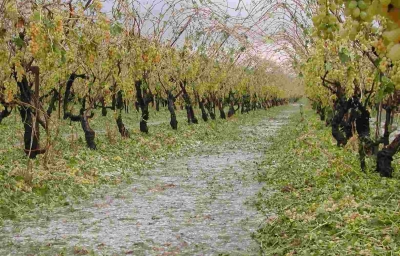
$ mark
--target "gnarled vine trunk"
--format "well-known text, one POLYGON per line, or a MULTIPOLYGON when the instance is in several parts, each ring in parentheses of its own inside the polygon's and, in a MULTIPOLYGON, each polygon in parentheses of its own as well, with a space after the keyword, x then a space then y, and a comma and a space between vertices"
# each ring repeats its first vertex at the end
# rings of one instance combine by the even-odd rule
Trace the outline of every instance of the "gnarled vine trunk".
POLYGON ((88 119, 87 113, 83 111, 83 108, 80 115, 80 120, 81 126, 83 130, 85 135, 85 139, 87 144, 87 147, 93 150, 96 150, 97 148, 94 140, 95 138, 95 131, 92 129, 91 128, 88 119))
POLYGON ((167 92, 168 98, 167 97, 168 105, 168 109, 170 113, 170 124, 172 128, 172 129, 177 130, 178 122, 176 118, 175 110, 174 106, 175 98, 170 91, 167 92))
POLYGON ((380 151, 378 152, 377 157, 377 166, 376 171, 380 173, 382 177, 392 177, 393 169, 392 165, 393 157, 396 153, 400 151, 400 134, 395 137, 395 138, 391 143, 380 151))
POLYGON ((116 119, 117 126, 120 133, 122 137, 127 138, 131 137, 130 136, 128 129, 125 126, 122 119, 122 111, 125 107, 125 105, 123 99, 122 91, 118 91, 114 96, 116 101, 115 108, 116 106, 116 111, 118 111, 118 115, 116 119))
POLYGON ((35 76, 35 89, 38 91, 35 91, 36 95, 35 100, 33 95, 27 79, 25 75, 23 76, 21 81, 19 81, 14 73, 14 78, 16 79, 19 90, 19 98, 22 103, 19 109, 20 114, 21 118, 24 128, 24 150, 27 156, 32 159, 40 154, 44 154, 46 150, 40 148, 40 137, 38 117, 38 108, 33 112, 32 106, 32 102, 36 100, 36 107, 40 106, 38 105, 39 97, 38 99, 39 76, 39 71, 37 68, 35 76))
POLYGON ((366 167, 365 158, 367 154, 370 154, 371 149, 373 145, 373 144, 370 137, 370 128, 369 124, 370 114, 366 107, 359 105, 358 110, 359 110, 359 114, 356 118, 356 130, 359 136, 359 156, 360 164, 362 171, 365 171, 366 167))
POLYGON ((0 125, 2 121, 2 120, 7 117, 11 114, 11 110, 8 110, 8 109, 7 105, 4 110, 0 112, 0 125))
POLYGON ((226 115, 224 111, 223 100, 221 99, 216 99, 216 104, 218 107, 220 114, 220 118, 222 119, 226 119, 226 115))
POLYGON ((234 103, 232 102, 230 102, 229 107, 228 114, 228 118, 233 116, 235 114, 234 103))
POLYGON ((183 96, 185 103, 185 107, 187 114, 188 123, 190 124, 191 123, 197 124, 198 123, 198 119, 195 116, 192 104, 189 96, 186 90, 186 86, 184 83, 180 83, 181 91, 182 89, 183 96))
POLYGON ((206 122, 208 121, 208 115, 205 108, 205 102, 204 98, 199 99, 201 98, 200 97, 198 93, 196 93, 197 102, 198 102, 200 110, 201 110, 202 115, 202 119, 206 122))
POLYGON ((59 92, 55 89, 52 89, 52 96, 50 101, 49 104, 48 108, 46 112, 49 117, 51 116, 52 112, 56 109, 55 105, 57 101, 58 101, 60 96, 59 92))
POLYGON ((101 106, 101 110, 102 116, 107 116, 107 108, 106 103, 104 98, 103 96, 100 100, 101 106))
POLYGON ((205 108, 204 103, 204 99, 203 99, 199 101, 199 107, 201 110, 202 114, 202 118, 206 123, 208 120, 208 115, 205 108))
POLYGON ((228 118, 233 116, 235 113, 234 104, 234 100, 232 91, 229 92, 228 100, 229 98, 229 103, 228 118))
POLYGON ((343 119, 347 111, 347 104, 346 100, 342 97, 341 98, 340 97, 335 105, 335 110, 336 114, 334 116, 332 120, 332 134, 334 138, 335 138, 337 142, 337 146, 345 146, 347 143, 347 139, 340 128, 343 127, 343 119))
POLYGON ((156 111, 159 112, 160 110, 160 104, 161 98, 158 92, 156 96, 155 95, 156 99, 155 98, 156 106, 156 111))
POLYGON ((135 83, 136 92, 137 100, 137 105, 139 109, 140 107, 141 112, 140 131, 146 133, 148 133, 148 129, 147 122, 149 118, 149 114, 148 107, 149 102, 147 100, 146 101, 142 92, 142 87, 141 89, 142 82, 141 80, 137 80, 135 83))
POLYGON ((86 110, 85 108, 86 104, 86 95, 82 100, 82 106, 80 110, 80 115, 74 115, 68 111, 68 103, 72 100, 71 95, 71 91, 74 81, 78 78, 82 78, 86 79, 87 77, 84 75, 79 75, 72 73, 68 79, 64 96, 63 108, 64 114, 63 119, 69 119, 73 122, 80 122, 85 135, 85 140, 88 148, 94 150, 97 148, 95 142, 95 133, 93 129, 91 129, 88 119, 94 116, 93 112, 90 117, 87 114, 90 109, 86 110))
POLYGON ((215 112, 215 104, 211 101, 209 97, 207 99, 207 103, 205 105, 206 109, 207 109, 211 119, 214 120, 215 120, 216 117, 215 112))
POLYGON ((24 145, 25 153, 31 158, 36 158, 37 155, 44 153, 40 148, 38 132, 37 130, 39 126, 35 126, 34 123, 32 116, 34 115, 30 107, 26 107, 22 106, 21 108, 20 106, 20 114, 24 127, 24 145))
POLYGON ((384 108, 386 112, 385 117, 384 131, 383 138, 383 142, 385 146, 389 145, 389 138, 390 134, 389 127, 391 122, 392 108, 389 106, 388 106, 384 108))

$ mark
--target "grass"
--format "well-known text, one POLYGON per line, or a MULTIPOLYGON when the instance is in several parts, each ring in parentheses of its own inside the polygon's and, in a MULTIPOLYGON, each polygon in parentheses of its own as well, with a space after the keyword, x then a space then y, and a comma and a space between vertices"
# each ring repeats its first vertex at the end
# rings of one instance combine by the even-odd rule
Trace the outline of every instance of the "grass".
POLYGON ((338 148, 330 133, 330 129, 324 125, 310 109, 305 109, 304 120, 299 116, 294 116, 290 124, 281 130, 277 136, 273 138, 273 142, 260 168, 259 179, 265 182, 265 190, 274 190, 272 196, 267 197, 260 193, 256 202, 258 210, 269 216, 263 225, 254 235, 261 247, 264 255, 400 255, 400 180, 399 169, 400 165, 398 156, 394 162, 395 174, 393 179, 383 178, 373 171, 375 167, 373 158, 368 162, 369 170, 365 173, 361 172, 357 154, 352 143, 345 148, 338 148))
MULTIPOLYGON (((124 122, 131 132, 131 139, 124 139, 119 135, 115 121, 113 117, 113 112, 109 111, 107 117, 102 117, 99 110, 95 112, 95 116, 91 121, 91 126, 96 132, 96 142, 99 150, 87 150, 84 136, 79 123, 72 123, 63 120, 53 119, 50 139, 52 146, 46 159, 43 155, 32 161, 28 160, 23 151, 23 131, 20 117, 15 113, 0 124, 0 223, 7 219, 16 219, 33 217, 35 212, 40 212, 42 208, 51 209, 64 205, 68 205, 75 201, 87 198, 94 189, 100 187, 117 185, 123 182, 132 182, 134 175, 140 175, 141 170, 151 168, 155 162, 164 161, 172 154, 178 155, 187 154, 205 143, 210 145, 237 140, 240 134, 239 124, 250 124, 266 116, 279 112, 279 108, 243 115, 239 114, 228 120, 216 120, 205 123, 200 119, 198 125, 187 125, 185 111, 177 111, 179 124, 177 132, 171 129, 169 123, 169 113, 165 108, 158 112, 151 110, 149 124, 150 134, 142 134, 139 130, 139 114, 135 111, 123 115, 124 122)), ((46 136, 42 130, 42 146, 46 143, 46 136)), ((201 119, 201 115, 197 109, 197 117, 201 119)))
MULTIPOLYGON (((374 159, 368 161, 369 170, 365 173, 360 171, 355 142, 350 141, 346 148, 337 148, 329 130, 310 109, 304 108, 304 120, 298 115, 293 115, 289 124, 284 126, 272 139, 263 163, 259 165, 259 180, 265 182, 265 189, 274 193, 260 192, 254 203, 259 211, 268 216, 264 224, 254 235, 265 255, 397 255, 400 251, 400 164, 398 155, 394 162, 395 170, 393 179, 382 178, 374 170, 374 159)), ((169 126, 169 113, 163 109, 160 113, 151 110, 150 133, 146 135, 138 132, 139 114, 133 113, 124 115, 124 121, 132 133, 131 139, 122 139, 119 135, 111 112, 106 118, 97 113, 91 124, 97 132, 96 142, 99 149, 95 151, 87 150, 79 124, 59 123, 56 119, 54 126, 60 128, 59 135, 52 134, 53 146, 46 162, 42 155, 36 160, 29 162, 22 152, 22 126, 18 116, 14 115, 4 120, 0 127, 0 221, 7 219, 29 218, 35 210, 55 208, 86 197, 98 187, 113 186, 125 182, 132 182, 133 177, 156 162, 165 161, 169 156, 187 154, 203 144, 211 145, 237 140, 242 132, 240 125, 250 126, 263 118, 274 116, 286 107, 280 107, 265 111, 259 111, 246 115, 237 115, 228 121, 220 120, 192 125, 186 124, 184 111, 178 111, 179 131, 173 131, 169 126)))

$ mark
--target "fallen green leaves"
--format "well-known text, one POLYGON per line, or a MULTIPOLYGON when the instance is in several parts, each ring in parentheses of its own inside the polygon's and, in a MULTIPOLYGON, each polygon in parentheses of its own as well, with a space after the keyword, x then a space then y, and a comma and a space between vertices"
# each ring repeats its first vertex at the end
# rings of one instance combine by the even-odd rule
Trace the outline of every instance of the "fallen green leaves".
POLYGON ((250 125, 258 123, 261 119, 278 114, 281 108, 261 110, 249 114, 239 115, 228 120, 210 120, 206 123, 201 121, 198 125, 187 125, 185 111, 177 111, 179 125, 178 131, 171 130, 169 123, 169 113, 164 108, 159 112, 152 111, 149 123, 150 130, 149 134, 143 134, 139 132, 139 125, 140 115, 135 112, 123 115, 124 122, 131 132, 131 139, 123 139, 118 132, 112 113, 105 117, 101 116, 100 110, 95 112, 96 116, 91 123, 92 128, 96 131, 96 142, 99 148, 95 151, 87 150, 85 143, 83 133, 79 124, 61 120, 59 131, 55 131, 52 138, 53 142, 46 162, 43 156, 39 156, 36 160, 28 161, 22 150, 23 144, 23 132, 20 122, 19 117, 15 114, 4 120, 0 126, 0 192, 0 223, 5 219, 26 218, 32 216, 32 212, 43 208, 50 209, 63 205, 68 205, 77 200, 84 199, 95 188, 106 185, 117 185, 123 182, 133 182, 132 176, 139 175, 142 170, 151 168, 154 163, 167 160, 170 155, 185 155, 205 144, 210 145, 210 151, 216 145, 225 142, 238 140, 243 132, 239 129, 242 124, 250 125))
POLYGON ((337 148, 331 136, 329 128, 325 127, 310 110, 305 110, 305 120, 301 123, 299 115, 293 118, 290 125, 280 131, 279 136, 273 137, 273 143, 267 152, 265 160, 261 167, 259 178, 266 183, 266 188, 275 190, 274 194, 266 199, 261 193, 256 203, 258 210, 269 216, 262 227, 254 234, 254 238, 258 241, 265 255, 398 255, 400 251, 400 189, 399 160, 395 162, 395 177, 391 179, 381 178, 378 174, 373 172, 373 162, 369 165, 371 169, 366 173, 361 172, 359 165, 357 153, 350 148, 337 148), (275 212, 271 216, 270 211, 275 212))
POLYGON ((239 133, 238 120, 218 120, 206 123, 202 122, 198 125, 187 125, 184 111, 178 111, 178 117, 180 124, 178 131, 170 129, 168 112, 164 109, 159 112, 153 112, 149 124, 150 134, 141 134, 138 129, 140 117, 136 112, 124 114, 124 122, 130 129, 132 135, 130 139, 123 139, 118 132, 112 113, 103 118, 98 110, 91 124, 96 133, 97 151, 87 150, 79 123, 55 120, 60 123, 59 130, 52 135, 52 145, 46 160, 43 155, 29 162, 21 149, 23 142, 23 134, 19 118, 16 114, 4 120, 0 126, 0 191, 0 224, 2 220, 18 218, 41 207, 49 208, 69 204, 74 200, 84 198, 94 188, 104 184, 114 185, 124 182, 130 182, 132 175, 140 174, 141 170, 149 168, 161 158, 165 159, 171 154, 185 154, 192 149, 198 147, 200 143, 216 143, 237 138, 239 133))

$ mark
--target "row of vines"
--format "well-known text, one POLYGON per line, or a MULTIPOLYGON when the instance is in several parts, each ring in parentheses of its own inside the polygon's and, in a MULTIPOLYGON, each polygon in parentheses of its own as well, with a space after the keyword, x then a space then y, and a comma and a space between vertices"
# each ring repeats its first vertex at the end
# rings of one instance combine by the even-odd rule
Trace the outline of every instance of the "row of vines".
POLYGON ((62 119, 80 123, 89 149, 96 149, 95 132, 90 125, 90 120, 96 117, 94 110, 99 107, 102 115, 113 114, 121 137, 129 137, 130 133, 124 124, 121 113, 128 110, 129 105, 134 105, 141 114, 139 127, 141 132, 148 133, 150 102, 157 111, 164 106, 169 110, 171 128, 177 130, 176 105, 185 106, 188 123, 198 123, 194 108, 200 108, 202 120, 231 117, 241 106, 242 112, 260 108, 267 108, 288 102, 294 94, 285 90, 288 84, 293 87, 300 83, 298 79, 286 72, 279 66, 252 52, 252 44, 245 34, 237 32, 239 27, 228 23, 227 18, 216 17, 208 7, 180 1, 165 3, 158 11, 158 15, 154 15, 155 10, 143 10, 140 1, 114 1, 106 6, 100 0, 73 1, 32 1, 4 0, 0 5, 0 121, 15 112, 20 116, 24 132, 24 148, 26 155, 33 159, 51 149, 51 138, 60 123, 54 120, 62 119), (40 131, 44 131, 46 140, 40 137, 40 131), (229 109, 226 115, 224 107, 229 109))
POLYGON ((369 161, 376 162, 370 166, 385 177, 392 177, 394 171, 392 165, 395 155, 400 149, 400 137, 393 122, 399 110, 400 100, 400 2, 395 0, 354 0, 350 1, 336 0, 320 0, 316 1, 294 1, 290 4, 282 4, 288 15, 287 19, 291 24, 284 41, 288 44, 287 51, 293 61, 299 75, 304 78, 307 96, 311 101, 321 120, 326 120, 326 125, 331 127, 332 135, 340 148, 352 141, 357 141, 360 167, 363 171, 367 170, 369 161))

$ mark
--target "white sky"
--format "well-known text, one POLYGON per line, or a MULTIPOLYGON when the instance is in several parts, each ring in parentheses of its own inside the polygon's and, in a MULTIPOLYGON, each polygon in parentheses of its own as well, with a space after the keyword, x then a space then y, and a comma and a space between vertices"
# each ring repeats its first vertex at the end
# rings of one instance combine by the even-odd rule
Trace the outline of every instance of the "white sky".
MULTIPOLYGON (((136 0, 137 5, 143 5, 137 10, 145 11, 145 6, 149 6, 153 3, 158 3, 151 12, 153 17, 158 17, 164 4, 180 1, 181 5, 188 5, 193 9, 193 2, 198 3, 198 6, 205 11, 199 21, 191 23, 192 28, 191 32, 186 31, 179 40, 178 45, 181 45, 185 37, 190 33, 195 33, 194 29, 204 31, 211 28, 216 22, 211 19, 211 14, 207 14, 206 11, 214 12, 213 16, 219 16, 221 23, 224 15, 228 13, 230 17, 226 27, 231 28, 236 24, 242 25, 242 29, 237 29, 242 34, 246 34, 257 50, 259 54, 263 55, 267 58, 271 58, 278 61, 284 57, 284 53, 277 51, 278 44, 266 44, 265 39, 268 34, 274 35, 282 31, 282 23, 276 21, 282 16, 282 10, 275 12, 267 7, 277 3, 277 0, 186 0, 182 1, 178 0, 136 0), (247 27, 252 29, 243 29, 247 27), (251 7, 257 6, 256 9, 251 7)), ((182 22, 177 22, 165 32, 162 41, 174 38, 183 26, 188 16, 181 15, 182 22)), ((154 23, 149 22, 143 25, 143 35, 148 34, 154 34, 154 23)), ((110 11, 115 1, 109 0, 104 0, 104 11, 110 11)), ((162 20, 172 21, 170 14, 167 13, 162 20)))

